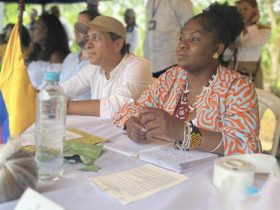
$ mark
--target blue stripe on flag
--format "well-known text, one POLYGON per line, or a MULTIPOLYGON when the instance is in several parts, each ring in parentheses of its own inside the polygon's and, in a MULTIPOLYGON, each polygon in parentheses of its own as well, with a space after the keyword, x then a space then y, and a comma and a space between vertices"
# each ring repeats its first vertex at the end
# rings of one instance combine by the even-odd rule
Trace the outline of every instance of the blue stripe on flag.
POLYGON ((3 95, 2 97, 2 93, 0 90, 0 132, 0 144, 2 143, 6 143, 10 135, 9 128, 9 121, 8 114, 4 100, 3 95))

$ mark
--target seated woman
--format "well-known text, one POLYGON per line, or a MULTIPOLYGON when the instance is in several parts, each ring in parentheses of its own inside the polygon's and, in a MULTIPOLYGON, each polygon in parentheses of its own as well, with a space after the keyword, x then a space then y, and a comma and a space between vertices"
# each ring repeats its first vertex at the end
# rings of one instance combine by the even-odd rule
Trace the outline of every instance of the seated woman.
POLYGON ((33 50, 30 54, 27 60, 29 76, 33 86, 36 88, 40 88, 43 80, 44 73, 47 71, 60 71, 61 64, 70 51, 68 46, 68 42, 66 33, 62 25, 57 17, 53 15, 43 14, 38 20, 35 25, 33 36, 33 50))
POLYGON ((235 7, 224 4, 214 3, 201 13, 193 17, 186 23, 180 34, 180 41, 177 47, 178 66, 171 68, 165 73, 152 85, 147 88, 139 99, 122 107, 115 120, 115 125, 125 127, 129 138, 134 141, 141 142, 146 142, 154 138, 174 141, 176 147, 183 149, 200 150, 225 155, 260 152, 261 148, 258 137, 259 127, 257 96, 252 83, 245 77, 232 70, 222 67, 219 60, 227 47, 236 39, 243 27, 242 18, 235 7))

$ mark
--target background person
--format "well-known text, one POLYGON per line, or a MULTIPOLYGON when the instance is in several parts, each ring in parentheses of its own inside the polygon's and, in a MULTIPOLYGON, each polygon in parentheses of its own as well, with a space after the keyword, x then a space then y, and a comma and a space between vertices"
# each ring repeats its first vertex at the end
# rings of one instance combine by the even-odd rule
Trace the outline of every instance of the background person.
POLYGON ((70 52, 67 41, 67 36, 65 31, 61 23, 57 17, 53 15, 43 14, 45 15, 40 16, 35 26, 34 37, 32 41, 39 46, 38 51, 33 51, 29 57, 28 62, 35 61, 39 60, 48 61, 52 63, 62 63, 67 54, 70 52))
POLYGON ((106 16, 98 16, 91 21, 89 25, 88 40, 86 46, 91 64, 82 69, 78 74, 73 76, 67 81, 61 84, 65 92, 70 98, 81 95, 90 88, 91 90, 91 100, 77 101, 68 101, 68 114, 85 115, 108 117, 114 117, 119 110, 120 107, 131 100, 136 100, 141 94, 146 86, 153 82, 150 63, 147 60, 140 58, 128 53, 125 43, 125 38, 126 32, 122 23, 114 18, 106 16))
POLYGON ((100 15, 98 7, 99 5, 99 0, 87 0, 87 10, 98 12, 99 14, 100 15))
POLYGON ((153 76, 158 77, 169 67, 173 65, 177 64, 176 55, 176 47, 179 41, 179 33, 185 22, 193 16, 192 5, 191 0, 148 0, 146 7, 146 17, 147 21, 146 26, 146 35, 144 43, 144 57, 148 59, 152 63, 153 69, 153 76))
MULTIPOLYGON (((87 51, 85 48, 88 36, 87 38, 88 27, 83 24, 84 23, 88 23, 100 14, 94 11, 85 10, 81 12, 80 12, 77 18, 74 28, 75 35, 75 39, 77 44, 81 49, 79 52, 71 53, 66 57, 62 65, 61 70, 60 78, 60 82, 64 82, 70 79, 72 76, 77 74, 82 69, 90 63, 89 60, 87 51)), ((90 87, 89 89, 85 94, 78 96, 74 98, 75 100, 84 99, 89 99, 91 98, 90 87)))
POLYGON ((65 31, 67 35, 68 43, 69 41, 69 46, 71 46, 72 42, 72 41, 74 38, 74 36, 71 24, 64 18, 62 17, 58 6, 52 6, 50 9, 50 14, 56 16, 62 24, 65 31))
POLYGON ((124 14, 126 25, 126 42, 129 46, 129 52, 133 53, 135 54, 139 41, 140 36, 138 28, 136 24, 136 17, 135 13, 133 9, 127 9, 124 14))
POLYGON ((29 24, 27 26, 28 30, 33 29, 36 23, 38 17, 38 13, 36 9, 34 8, 32 8, 29 14, 30 20, 29 24))
POLYGON ((177 147, 184 149, 200 150, 225 155, 260 152, 260 142, 258 138, 259 128, 259 117, 256 92, 251 81, 234 71, 222 67, 219 60, 227 47, 233 43, 243 28, 243 21, 236 7, 215 3, 210 5, 208 9, 190 19, 185 25, 180 34, 180 41, 177 47, 178 66, 170 69, 162 75, 153 85, 148 88, 136 102, 130 103, 122 107, 115 120, 115 125, 126 127, 128 136, 132 141, 145 142, 152 138, 174 141, 177 147))
POLYGON ((237 49, 237 61, 236 68, 240 73, 250 77, 253 81, 254 80, 255 87, 263 89, 263 73, 261 67, 261 60, 262 50, 264 46, 268 41, 271 34, 271 29, 258 23, 260 18, 258 6, 256 0, 238 0, 237 5, 238 9, 242 16, 245 26, 244 30, 242 31, 238 40, 236 41, 235 46, 237 49))
MULTIPOLYGON (((10 23, 5 26, 1 35, 3 38, 3 42, 0 46, 0 64, 2 64, 6 50, 7 44, 11 34, 14 24, 13 24, 10 23)), ((29 33, 25 26, 23 24, 22 26, 20 40, 21 38, 21 48, 25 59, 27 58, 29 53, 30 53, 30 38, 29 33)))
POLYGON ((43 14, 45 15, 40 16, 35 26, 33 37, 33 47, 32 51, 29 55, 27 62, 28 73, 32 84, 36 89, 40 88, 42 84, 44 75, 46 71, 55 71, 60 72, 61 68, 61 64, 65 58, 70 52, 68 45, 67 36, 63 27, 61 23, 57 17, 53 15, 43 14))

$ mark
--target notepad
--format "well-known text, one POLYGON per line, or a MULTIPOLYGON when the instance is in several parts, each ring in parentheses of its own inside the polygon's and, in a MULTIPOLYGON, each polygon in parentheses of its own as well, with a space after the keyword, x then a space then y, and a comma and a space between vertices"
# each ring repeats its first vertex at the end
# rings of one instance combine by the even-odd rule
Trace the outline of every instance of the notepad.
POLYGON ((176 150, 173 146, 173 144, 165 144, 167 145, 163 145, 154 147, 144 150, 140 151, 138 154, 139 159, 152 164, 171 170, 178 173, 182 173, 187 171, 193 168, 199 164, 200 163, 205 161, 212 160, 218 157, 216 154, 198 151, 188 151, 176 150))
POLYGON ((215 154, 205 152, 197 151, 185 151, 177 150, 173 147, 173 143, 168 142, 160 140, 154 140, 150 141, 145 144, 136 143, 126 138, 123 139, 116 142, 106 143, 104 144, 104 148, 117 152, 121 154, 138 158, 144 161, 173 171, 179 173, 183 173, 191 169, 192 169, 200 163, 205 161, 212 160, 218 156, 215 154))
POLYGON ((134 142, 127 138, 123 138, 122 140, 111 142, 107 142, 104 144, 104 148, 121 154, 134 157, 138 157, 139 152, 147 149, 161 145, 168 144, 169 142, 164 141, 155 139, 153 140, 148 141, 145 143, 138 143, 134 142))

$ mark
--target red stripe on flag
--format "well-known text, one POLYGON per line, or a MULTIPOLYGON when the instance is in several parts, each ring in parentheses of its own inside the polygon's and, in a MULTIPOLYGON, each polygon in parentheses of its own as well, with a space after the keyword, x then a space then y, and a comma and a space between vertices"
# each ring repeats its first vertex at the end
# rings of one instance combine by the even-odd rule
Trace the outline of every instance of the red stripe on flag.
POLYGON ((3 142, 2 135, 2 128, 0 126, 0 144, 3 144, 4 140, 3 142))

